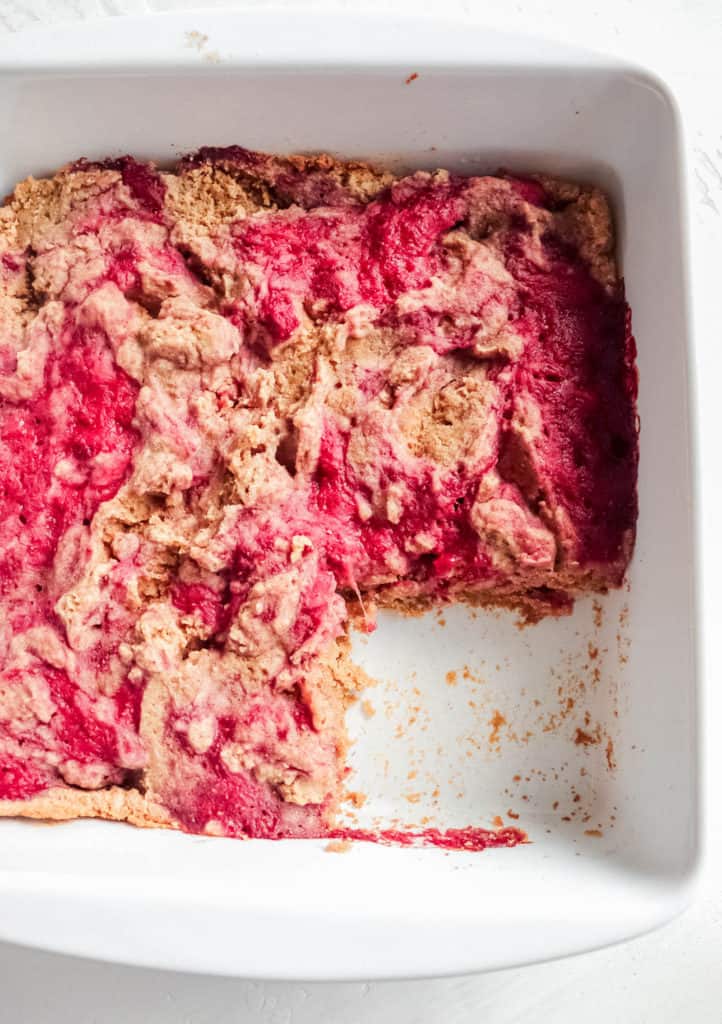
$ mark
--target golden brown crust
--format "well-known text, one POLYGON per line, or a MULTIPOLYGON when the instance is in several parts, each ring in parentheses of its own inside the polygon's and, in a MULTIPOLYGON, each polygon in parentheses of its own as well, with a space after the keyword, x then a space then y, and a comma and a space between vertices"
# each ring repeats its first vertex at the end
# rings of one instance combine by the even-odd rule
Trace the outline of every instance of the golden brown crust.
POLYGON ((114 787, 96 791, 83 790, 63 787, 49 789, 33 797, 22 800, 0 800, 0 817, 21 817, 59 821, 81 818, 101 818, 107 820, 124 821, 142 827, 176 827, 164 808, 147 800, 139 791, 114 787))
POLYGON ((611 210, 607 196, 599 188, 570 182, 544 175, 538 175, 536 179, 540 182, 551 199, 563 208, 555 214, 555 228, 564 240, 574 247, 587 263, 593 276, 606 287, 612 287, 618 283, 619 277, 615 257, 615 236, 611 210))
POLYGON ((294 154, 283 156, 249 152, 239 147, 229 147, 223 150, 203 149, 187 161, 185 167, 217 167, 253 191, 259 189, 258 194, 261 204, 310 206, 347 201, 366 203, 395 181, 393 175, 366 162, 351 160, 340 160, 326 153, 306 155, 294 154))
POLYGON ((488 591, 481 589, 456 589, 445 602, 436 595, 423 594, 407 596, 392 588, 374 593, 374 599, 378 608, 391 610, 415 617, 422 615, 443 603, 464 604, 472 608, 484 608, 505 610, 517 613, 521 621, 531 624, 544 618, 564 616, 571 613, 574 599, 592 593, 604 593, 612 585, 607 574, 589 569, 585 574, 574 571, 554 573, 539 578, 538 587, 488 591))

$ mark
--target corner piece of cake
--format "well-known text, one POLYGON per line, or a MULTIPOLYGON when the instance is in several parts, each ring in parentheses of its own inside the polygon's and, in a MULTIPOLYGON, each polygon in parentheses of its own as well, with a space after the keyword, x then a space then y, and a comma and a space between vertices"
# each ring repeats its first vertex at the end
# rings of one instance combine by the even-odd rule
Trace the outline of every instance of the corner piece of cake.
POLYGON ((53 818, 95 816, 211 834, 263 837, 320 836, 332 829, 345 769, 344 711, 360 681, 348 654, 349 619, 376 606, 412 611, 452 600, 513 607, 531 620, 568 611, 576 595, 620 585, 631 555, 636 521, 637 432, 635 355, 607 201, 598 190, 541 177, 461 177, 442 171, 400 177, 327 157, 275 157, 234 148, 202 150, 167 172, 131 159, 70 165, 49 179, 22 181, 0 211, 0 814, 53 818))

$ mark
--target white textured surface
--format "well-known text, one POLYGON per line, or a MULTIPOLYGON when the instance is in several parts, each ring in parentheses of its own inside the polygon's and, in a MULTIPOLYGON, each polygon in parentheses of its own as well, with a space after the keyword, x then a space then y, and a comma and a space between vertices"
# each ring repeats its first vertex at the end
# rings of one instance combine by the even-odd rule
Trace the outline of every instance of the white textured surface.
MULTIPOLYGON (((576 1021, 582 1012, 586 1021, 720 1021, 722 1014, 722 809, 709 802, 708 859, 696 906, 667 929, 627 945, 567 961, 485 976, 435 982, 309 986, 217 980, 101 965, 6 947, 0 949, 0 989, 3 1001, 2 1020, 11 1021, 112 1024, 245 1021, 272 1024, 315 1022, 467 1022, 576 1021)), ((695 289, 702 428, 703 501, 705 508, 705 574, 712 581, 722 567, 722 547, 715 536, 722 494, 717 438, 722 436, 722 406, 717 398, 715 378, 722 370, 718 327, 718 270, 722 246, 722 71, 718 66, 722 31, 722 10, 716 0, 672 4, 641 0, 607 0, 603 9, 566 0, 553 5, 539 2, 474 4, 439 0, 423 7, 476 19, 495 27, 539 31, 576 43, 588 43, 635 59, 659 70, 679 95, 693 157, 695 289)), ((49 0, 25 3, 0 0, 0 26, 13 31, 39 23, 147 10, 191 7, 175 2, 144 3, 140 0, 49 0)), ((713 683, 717 676, 715 595, 707 588, 708 677, 713 683)), ((706 716, 713 732, 722 715, 722 701, 710 685, 706 716)), ((711 785, 722 772, 722 754, 709 743, 707 772, 711 785)), ((416 3, 366 1, 366 9, 416 9, 416 3)), ((336 9, 352 6, 339 0, 336 9)))

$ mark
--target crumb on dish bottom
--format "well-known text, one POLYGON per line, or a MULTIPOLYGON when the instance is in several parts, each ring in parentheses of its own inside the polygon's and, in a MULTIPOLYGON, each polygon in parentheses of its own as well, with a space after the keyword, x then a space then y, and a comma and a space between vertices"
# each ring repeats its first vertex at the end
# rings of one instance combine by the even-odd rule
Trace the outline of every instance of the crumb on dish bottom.
MULTIPOLYGON (((274 157, 235 148, 201 151, 169 172, 126 158, 94 165, 81 160, 48 179, 21 182, 0 214, 0 814, 55 818, 92 816, 229 836, 340 836, 333 826, 345 772, 345 710, 364 683, 347 652, 352 622, 371 630, 375 606, 413 613, 448 602, 513 607, 530 621, 568 612, 576 595, 620 586, 635 542, 637 454, 635 353, 606 200, 597 190, 550 179, 417 173, 403 178, 326 157, 274 157)), ((440 834, 425 839, 468 849, 521 841, 522 833, 440 834)))

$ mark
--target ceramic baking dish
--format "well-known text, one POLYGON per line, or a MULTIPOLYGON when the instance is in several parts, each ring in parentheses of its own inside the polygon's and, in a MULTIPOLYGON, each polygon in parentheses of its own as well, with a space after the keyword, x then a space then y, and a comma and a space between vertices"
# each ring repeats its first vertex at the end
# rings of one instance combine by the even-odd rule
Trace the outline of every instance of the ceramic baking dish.
POLYGON ((540 171, 598 183, 611 193, 639 351, 641 438, 639 537, 628 586, 601 601, 580 601, 573 616, 520 631, 511 615, 452 610, 419 619, 383 618, 376 635, 356 645, 358 659, 380 682, 349 715, 354 744, 349 788, 368 797, 348 820, 360 826, 520 825, 532 842, 519 848, 472 853, 359 844, 341 855, 314 841, 239 842, 86 821, 55 827, 13 821, 0 822, 0 938, 72 953, 173 968, 261 977, 321 979, 428 975, 494 968, 568 954, 627 938, 668 920, 688 903, 698 858, 697 633, 694 498, 690 409, 685 189, 678 115, 665 86, 640 70, 543 42, 420 20, 346 18, 285 12, 281 15, 172 15, 24 34, 5 42, 0 79, 0 184, 6 192, 23 176, 48 172, 69 159, 130 153, 163 162, 202 144, 232 144, 277 151, 329 151, 410 168, 540 171))

